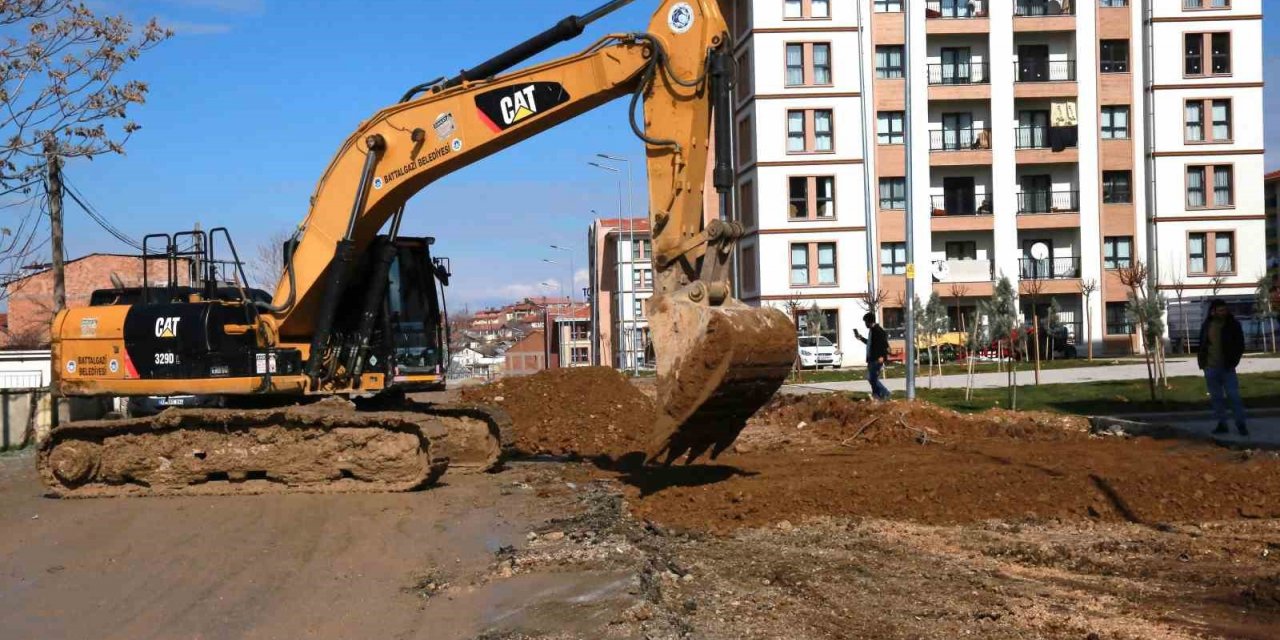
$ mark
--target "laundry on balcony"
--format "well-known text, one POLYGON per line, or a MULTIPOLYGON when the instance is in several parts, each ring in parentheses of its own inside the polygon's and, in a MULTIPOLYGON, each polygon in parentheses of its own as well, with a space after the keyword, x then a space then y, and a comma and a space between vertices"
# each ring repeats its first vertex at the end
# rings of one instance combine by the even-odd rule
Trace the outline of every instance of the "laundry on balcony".
POLYGON ((1061 152, 1068 148, 1075 148, 1078 144, 1078 128, 1073 125, 1060 127, 1054 126, 1049 127, 1048 136, 1049 147, 1054 152, 1061 152))

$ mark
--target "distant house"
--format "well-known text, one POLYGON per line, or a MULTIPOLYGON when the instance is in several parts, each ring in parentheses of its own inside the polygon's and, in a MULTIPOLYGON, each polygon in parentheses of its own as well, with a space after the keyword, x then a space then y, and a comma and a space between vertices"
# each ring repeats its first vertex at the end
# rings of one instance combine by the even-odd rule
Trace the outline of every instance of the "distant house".
POLYGON ((455 352, 451 358, 453 363, 462 368, 471 376, 488 378, 500 373, 505 360, 496 345, 480 345, 465 347, 455 352))
POLYGON ((546 344, 543 332, 536 330, 510 348, 505 354, 504 375, 528 375, 543 370, 546 366, 546 344))

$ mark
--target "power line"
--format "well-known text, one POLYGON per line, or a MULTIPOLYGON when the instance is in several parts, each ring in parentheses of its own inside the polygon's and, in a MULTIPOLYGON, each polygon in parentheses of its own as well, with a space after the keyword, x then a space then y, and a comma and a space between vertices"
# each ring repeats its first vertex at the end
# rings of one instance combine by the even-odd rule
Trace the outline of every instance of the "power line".
POLYGON ((139 251, 144 251, 142 244, 133 239, 110 223, 106 218, 90 205, 86 204, 84 196, 69 182, 64 171, 62 175, 62 181, 68 196, 96 223, 119 241, 139 251))

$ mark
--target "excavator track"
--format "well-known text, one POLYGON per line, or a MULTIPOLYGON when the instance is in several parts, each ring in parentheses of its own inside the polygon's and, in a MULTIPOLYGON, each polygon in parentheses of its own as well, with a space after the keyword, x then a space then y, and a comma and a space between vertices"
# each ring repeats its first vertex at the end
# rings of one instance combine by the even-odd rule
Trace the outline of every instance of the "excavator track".
POLYGON ((76 422, 56 428, 41 446, 37 459, 38 471, 52 496, 68 498, 127 496, 224 495, 274 493, 402 492, 430 486, 449 468, 463 472, 489 471, 500 465, 502 455, 501 432, 509 422, 501 412, 478 406, 409 406, 387 411, 357 411, 352 403, 334 398, 311 404, 265 409, 170 409, 154 417, 76 422))

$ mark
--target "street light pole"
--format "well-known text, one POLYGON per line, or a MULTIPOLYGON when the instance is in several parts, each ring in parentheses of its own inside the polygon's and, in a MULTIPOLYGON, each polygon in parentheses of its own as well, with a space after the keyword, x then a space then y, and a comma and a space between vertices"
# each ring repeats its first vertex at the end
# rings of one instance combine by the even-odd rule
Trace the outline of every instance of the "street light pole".
MULTIPOLYGON (((634 312, 636 296, 634 285, 635 276, 632 272, 632 285, 623 291, 630 291, 630 311, 625 306, 628 301, 626 295, 620 296, 618 305, 619 309, 618 318, 631 318, 618 322, 624 335, 618 344, 623 357, 619 364, 622 369, 631 368, 634 372, 638 367, 635 356, 635 340, 634 331, 635 325, 634 312), (628 365, 628 355, 631 361, 628 365)), ((627 240, 629 245, 628 258, 630 269, 634 273, 635 262, 634 224, 630 219, 630 214, 623 211, 622 184, 619 176, 618 185, 618 215, 624 222, 628 231, 627 240)), ((616 174, 621 174, 620 170, 615 167, 588 161, 588 165, 616 174)), ((625 285, 619 283, 620 287, 625 285)))
POLYGON ((576 274, 574 264, 573 251, 568 248, 555 245, 549 245, 551 249, 563 252, 568 254, 569 268, 570 277, 568 281, 569 299, 570 303, 574 302, 575 278, 576 274))

